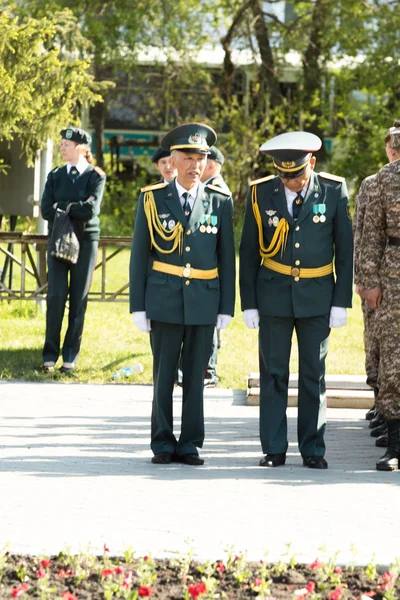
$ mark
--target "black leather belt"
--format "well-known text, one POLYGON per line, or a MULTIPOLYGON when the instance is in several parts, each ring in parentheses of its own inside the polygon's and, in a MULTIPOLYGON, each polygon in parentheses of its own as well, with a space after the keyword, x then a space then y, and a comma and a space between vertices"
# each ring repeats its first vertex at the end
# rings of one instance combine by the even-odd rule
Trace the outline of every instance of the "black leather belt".
POLYGON ((388 245, 395 246, 400 246, 400 237, 389 237, 388 240, 388 245))

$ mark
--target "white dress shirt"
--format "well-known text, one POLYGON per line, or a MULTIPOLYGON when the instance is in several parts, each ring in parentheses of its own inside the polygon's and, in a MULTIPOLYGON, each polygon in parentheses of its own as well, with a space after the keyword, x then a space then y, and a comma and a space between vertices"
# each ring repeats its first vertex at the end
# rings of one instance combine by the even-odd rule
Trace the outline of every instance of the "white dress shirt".
POLYGON ((69 174, 71 169, 74 167, 78 170, 80 176, 86 170, 89 164, 89 162, 82 156, 80 156, 80 157, 77 164, 76 165, 72 165, 69 163, 66 164, 67 172, 69 174))

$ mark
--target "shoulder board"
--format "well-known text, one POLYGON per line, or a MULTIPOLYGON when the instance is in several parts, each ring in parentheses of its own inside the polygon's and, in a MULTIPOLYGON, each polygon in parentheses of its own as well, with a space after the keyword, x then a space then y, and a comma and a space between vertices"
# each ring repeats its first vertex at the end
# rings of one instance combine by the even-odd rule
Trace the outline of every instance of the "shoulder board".
POLYGON ((231 194, 220 187, 216 185, 208 184, 207 183, 206 187, 212 190, 223 194, 224 195, 229 196, 227 197, 231 196, 231 194))
POLYGON ((56 167, 50 171, 52 172, 50 173, 57 173, 59 171, 60 167, 58 166, 56 167))
POLYGON ((141 188, 141 192, 153 191, 154 190, 161 189, 167 186, 167 184, 163 182, 161 183, 154 184, 141 188))
POLYGON ((339 182, 344 182, 345 180, 345 178, 343 177, 334 175, 329 173, 323 172, 319 172, 319 176, 320 176, 327 179, 339 182))
POLYGON ((106 174, 100 167, 96 166, 94 167, 94 171, 100 175, 102 177, 106 176, 106 174))
POLYGON ((274 176, 276 175, 269 175, 269 176, 255 180, 251 181, 249 185, 251 186, 268 181, 276 177, 274 176))

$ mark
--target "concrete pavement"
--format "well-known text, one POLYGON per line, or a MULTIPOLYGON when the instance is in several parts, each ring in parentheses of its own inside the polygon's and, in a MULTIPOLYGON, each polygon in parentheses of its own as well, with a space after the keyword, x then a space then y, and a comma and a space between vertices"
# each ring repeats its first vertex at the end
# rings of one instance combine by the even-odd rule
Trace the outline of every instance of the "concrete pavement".
MULTIPOLYGON (((400 555, 400 528, 398 524, 400 489, 400 473, 380 473, 375 470, 375 462, 383 453, 370 437, 364 409, 328 409, 327 448, 328 471, 315 471, 303 468, 296 441, 296 408, 288 408, 290 445, 286 467, 274 469, 257 467, 261 452, 258 435, 258 407, 245 406, 245 393, 225 389, 205 390, 206 441, 201 454, 206 462, 203 468, 176 464, 165 466, 151 465, 149 443, 152 388, 147 386, 115 384, 97 385, 10 382, 0 381, 0 548, 8 542, 13 553, 54 553, 68 546, 73 552, 84 551, 102 552, 104 542, 114 554, 131 546, 140 556, 150 552, 157 557, 186 552, 191 547, 198 559, 222 557, 226 548, 233 547, 255 561, 268 554, 268 560, 279 560, 290 542, 290 555, 307 562, 338 553, 337 563, 367 564, 374 555, 379 564, 389 564, 400 555)), ((179 427, 181 389, 176 389, 175 426, 179 427)))

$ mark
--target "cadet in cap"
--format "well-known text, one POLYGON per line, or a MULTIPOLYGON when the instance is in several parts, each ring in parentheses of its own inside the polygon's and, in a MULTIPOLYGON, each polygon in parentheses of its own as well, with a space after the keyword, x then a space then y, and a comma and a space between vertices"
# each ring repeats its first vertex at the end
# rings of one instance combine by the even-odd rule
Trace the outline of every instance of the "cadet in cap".
POLYGON ((45 342, 43 349, 43 371, 52 372, 61 353, 63 361, 60 371, 66 374, 73 372, 77 362, 82 339, 88 295, 96 263, 100 233, 100 208, 105 187, 106 175, 99 167, 93 165, 93 157, 90 150, 91 137, 89 133, 78 127, 67 127, 61 131, 60 153, 65 165, 54 169, 49 173, 41 201, 41 210, 43 218, 48 221, 50 240, 55 218, 67 210, 79 239, 79 256, 76 264, 66 264, 61 256, 55 257, 48 253, 47 261, 48 269, 48 283, 45 342), (67 299, 69 304, 67 329, 61 349, 60 338, 67 299))
POLYGON ((225 159, 223 153, 215 146, 213 146, 209 149, 208 154, 208 160, 212 160, 218 163, 222 166, 224 165, 225 159))
POLYGON ((130 310, 133 314, 133 321, 141 331, 149 332, 153 359, 154 389, 151 428, 151 446, 154 464, 168 464, 174 460, 195 466, 204 464, 198 453, 204 442, 204 421, 203 408, 204 378, 211 349, 214 329, 227 327, 233 315, 235 295, 235 255, 232 218, 233 209, 231 196, 216 186, 202 184, 201 179, 207 160, 208 149, 217 141, 213 128, 201 123, 188 123, 175 128, 162 138, 161 147, 171 151, 171 161, 178 171, 173 181, 143 188, 139 197, 132 246, 130 265, 130 310), (173 430, 173 388, 180 355, 182 359, 182 418, 179 440, 175 436, 173 430))
POLYGON ((161 174, 163 178, 163 182, 168 183, 173 180, 176 175, 176 170, 172 167, 171 160, 171 152, 159 146, 152 156, 152 161, 156 168, 161 174))
POLYGON ((347 318, 346 308, 352 306, 353 240, 348 195, 344 178, 326 173, 315 173, 316 158, 312 154, 321 147, 321 140, 312 133, 296 131, 278 135, 261 146, 260 151, 271 155, 278 176, 271 175, 251 182, 247 198, 246 210, 240 246, 240 288, 243 317, 248 328, 259 328, 260 397, 260 435, 264 455, 259 466, 274 467, 285 465, 288 445, 286 410, 287 405, 290 355, 293 331, 296 331, 299 350, 298 417, 298 443, 304 466, 319 469, 326 469, 324 433, 326 424, 325 365, 330 328, 345 325, 347 318))
POLYGON ((366 206, 359 259, 359 278, 362 289, 362 296, 370 309, 375 310, 374 324, 379 343, 379 367, 378 376, 379 386, 376 401, 376 409, 387 422, 388 445, 385 453, 376 464, 376 469, 382 471, 397 471, 400 466, 400 353, 399 296, 398 283, 400 279, 400 263, 399 259, 400 237, 399 215, 400 211, 400 132, 399 121, 395 121, 395 126, 389 130, 386 145, 386 151, 390 162, 382 167, 376 176, 370 202, 366 206))

